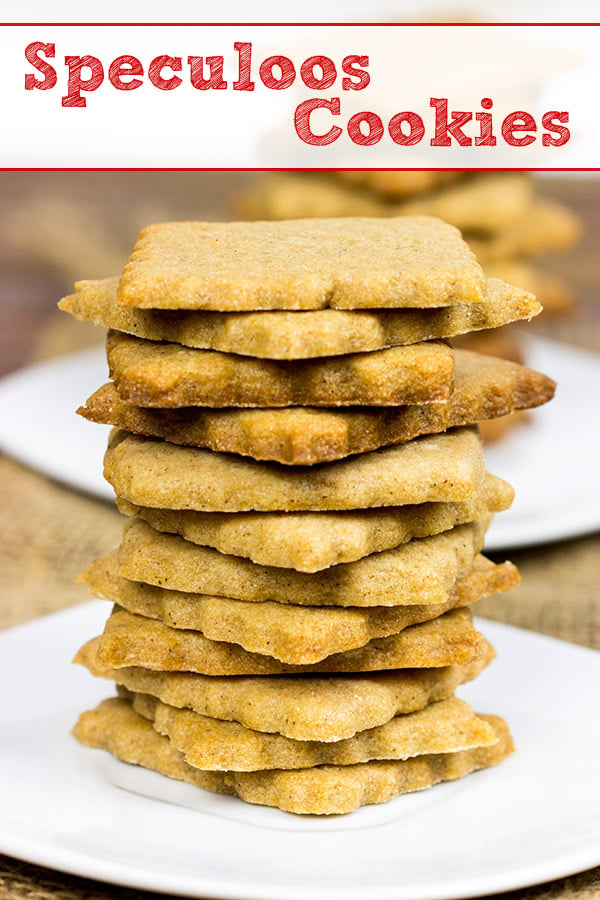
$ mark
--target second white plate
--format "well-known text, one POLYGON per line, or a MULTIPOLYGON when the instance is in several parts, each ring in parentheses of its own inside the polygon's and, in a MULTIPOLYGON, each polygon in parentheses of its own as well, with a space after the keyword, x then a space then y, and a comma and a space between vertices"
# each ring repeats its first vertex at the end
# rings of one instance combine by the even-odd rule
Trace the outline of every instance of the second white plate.
MULTIPOLYGON (((597 463, 600 446, 600 410, 597 399, 600 382, 600 356, 556 342, 527 336, 525 353, 528 365, 552 376, 559 384, 553 402, 531 413, 531 421, 485 451, 489 470, 513 484, 517 494, 512 508, 495 518, 486 538, 486 551, 504 550, 578 536, 600 528, 600 467, 597 463)), ((103 349, 99 348, 57 359, 16 373, 0 381, 0 447, 9 454, 40 471, 71 486, 107 499, 114 499, 111 487, 102 479, 102 460, 109 428, 88 423, 73 412, 97 388, 108 379, 103 349)))

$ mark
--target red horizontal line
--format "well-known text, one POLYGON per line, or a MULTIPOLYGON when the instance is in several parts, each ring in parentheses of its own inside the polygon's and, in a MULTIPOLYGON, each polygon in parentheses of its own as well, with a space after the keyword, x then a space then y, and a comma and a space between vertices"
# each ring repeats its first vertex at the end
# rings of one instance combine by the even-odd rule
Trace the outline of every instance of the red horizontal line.
POLYGON ((389 22, 385 21, 369 22, 336 22, 330 21, 310 22, 143 22, 0 22, 1 27, 140 27, 296 27, 322 27, 326 26, 345 27, 503 27, 582 27, 599 26, 600 22, 436 22, 432 23, 412 22, 389 22))
POLYGON ((341 171, 423 171, 484 172, 600 172, 600 168, 501 168, 497 167, 481 168, 442 168, 438 167, 418 168, 379 168, 375 169, 362 167, 294 168, 266 168, 262 167, 240 168, 220 167, 216 168, 200 167, 187 168, 177 167, 78 167, 25 167, 14 168, 9 167, 0 169, 0 173, 5 172, 111 172, 123 171, 130 172, 274 172, 318 172, 341 171))

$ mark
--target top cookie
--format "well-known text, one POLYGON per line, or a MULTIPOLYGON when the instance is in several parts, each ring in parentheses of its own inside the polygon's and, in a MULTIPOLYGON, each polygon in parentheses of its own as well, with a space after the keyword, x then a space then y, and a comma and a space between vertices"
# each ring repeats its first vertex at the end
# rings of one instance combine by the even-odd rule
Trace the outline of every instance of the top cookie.
POLYGON ((174 222, 150 226, 142 231, 119 283, 118 303, 129 307, 166 309, 247 310, 289 309, 439 307, 482 300, 487 285, 483 271, 456 229, 436 219, 423 217, 391 219, 363 218, 242 223, 174 222))

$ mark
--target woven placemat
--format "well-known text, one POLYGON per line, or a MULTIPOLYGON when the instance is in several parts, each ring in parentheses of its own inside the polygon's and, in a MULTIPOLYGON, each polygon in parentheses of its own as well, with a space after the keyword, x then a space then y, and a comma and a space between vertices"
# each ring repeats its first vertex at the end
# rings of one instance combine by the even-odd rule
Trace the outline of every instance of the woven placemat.
MULTIPOLYGON (((3 537, 0 547, 0 629, 88 599, 87 591, 73 579, 90 561, 118 543, 123 520, 110 504, 85 496, 48 479, 7 458, 0 458, 0 513, 3 537)), ((475 611, 490 618, 600 649, 600 596, 598 590, 599 535, 517 552, 510 555, 521 571, 522 585, 507 594, 480 601, 475 611)), ((153 895, 66 875, 0 855, 0 900, 27 898, 34 900, 132 900, 153 895)), ((600 897, 600 867, 591 871, 545 885, 495 896, 517 900, 596 900, 600 897)), ((58 317, 50 321, 37 346, 35 358, 47 357, 81 344, 82 334, 69 320, 58 317)), ((87 331, 86 342, 99 339, 99 335, 87 331)))
POLYGON ((84 495, 66 488, 6 458, 0 458, 0 503, 3 539, 0 543, 0 628, 8 627, 33 618, 90 599, 87 590, 75 581, 76 575, 85 569, 90 561, 119 543, 123 518, 111 504, 93 500, 84 495))
POLYGON ((473 608, 476 614, 600 650, 600 594, 598 590, 598 561, 600 557, 600 535, 592 536, 553 544, 538 548, 505 554, 488 554, 498 563, 509 557, 518 567, 521 575, 521 585, 507 593, 482 599, 473 608))

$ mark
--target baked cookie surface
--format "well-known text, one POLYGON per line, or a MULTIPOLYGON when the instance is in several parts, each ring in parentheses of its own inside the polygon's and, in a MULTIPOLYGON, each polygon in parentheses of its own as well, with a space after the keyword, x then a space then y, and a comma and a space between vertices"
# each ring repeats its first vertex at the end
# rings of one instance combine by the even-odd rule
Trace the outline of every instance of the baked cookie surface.
POLYGON ((360 509, 438 501, 449 502, 469 500, 480 491, 485 475, 481 443, 476 429, 461 428, 318 466, 292 468, 198 448, 180 446, 119 431, 112 435, 104 460, 104 474, 118 496, 137 505, 169 509, 190 509, 238 512, 244 511, 360 509))
POLYGON ((96 281, 82 281, 75 285, 76 293, 61 299, 59 307, 79 319, 149 340, 174 342, 186 346, 264 358, 288 360, 331 356, 384 349, 386 347, 448 337, 468 331, 499 327, 515 320, 528 319, 542 311, 541 307, 532 294, 511 284, 526 284, 519 279, 508 285, 496 278, 487 278, 485 297, 479 302, 438 308, 389 310, 341 310, 277 311, 230 313, 203 311, 152 310, 119 306, 117 302, 118 277, 96 281))
POLYGON ((485 294, 485 275, 456 229, 434 218, 406 217, 388 220, 366 218, 238 223, 175 222, 150 226, 141 233, 119 282, 118 303, 137 308, 235 310, 434 307, 480 301, 485 294))
POLYGON ((516 411, 541 405, 553 397, 555 383, 545 375, 505 359, 461 349, 455 350, 454 389, 447 402, 387 408, 335 408, 297 407, 274 409, 215 409, 190 407, 158 410, 122 402, 113 384, 106 384, 93 394, 77 412, 91 421, 113 425, 136 434, 162 438, 170 443, 208 448, 288 465, 313 465, 376 449, 383 446, 409 441, 416 437, 507 415, 516 411))
POLYGON ((297 740, 335 741, 350 737, 357 733, 385 723, 395 716, 421 709, 430 703, 451 697, 458 686, 477 677, 494 657, 494 649, 486 642, 481 658, 467 663, 445 667, 351 674, 303 675, 299 678, 294 675, 206 676, 197 673, 158 671, 133 666, 114 668, 103 666, 98 662, 98 651, 101 638, 97 637, 87 642, 77 653, 74 662, 84 666, 95 676, 110 680, 132 692, 149 694, 174 707, 192 709, 202 715, 228 721, 235 721, 257 731, 282 734, 297 740))

